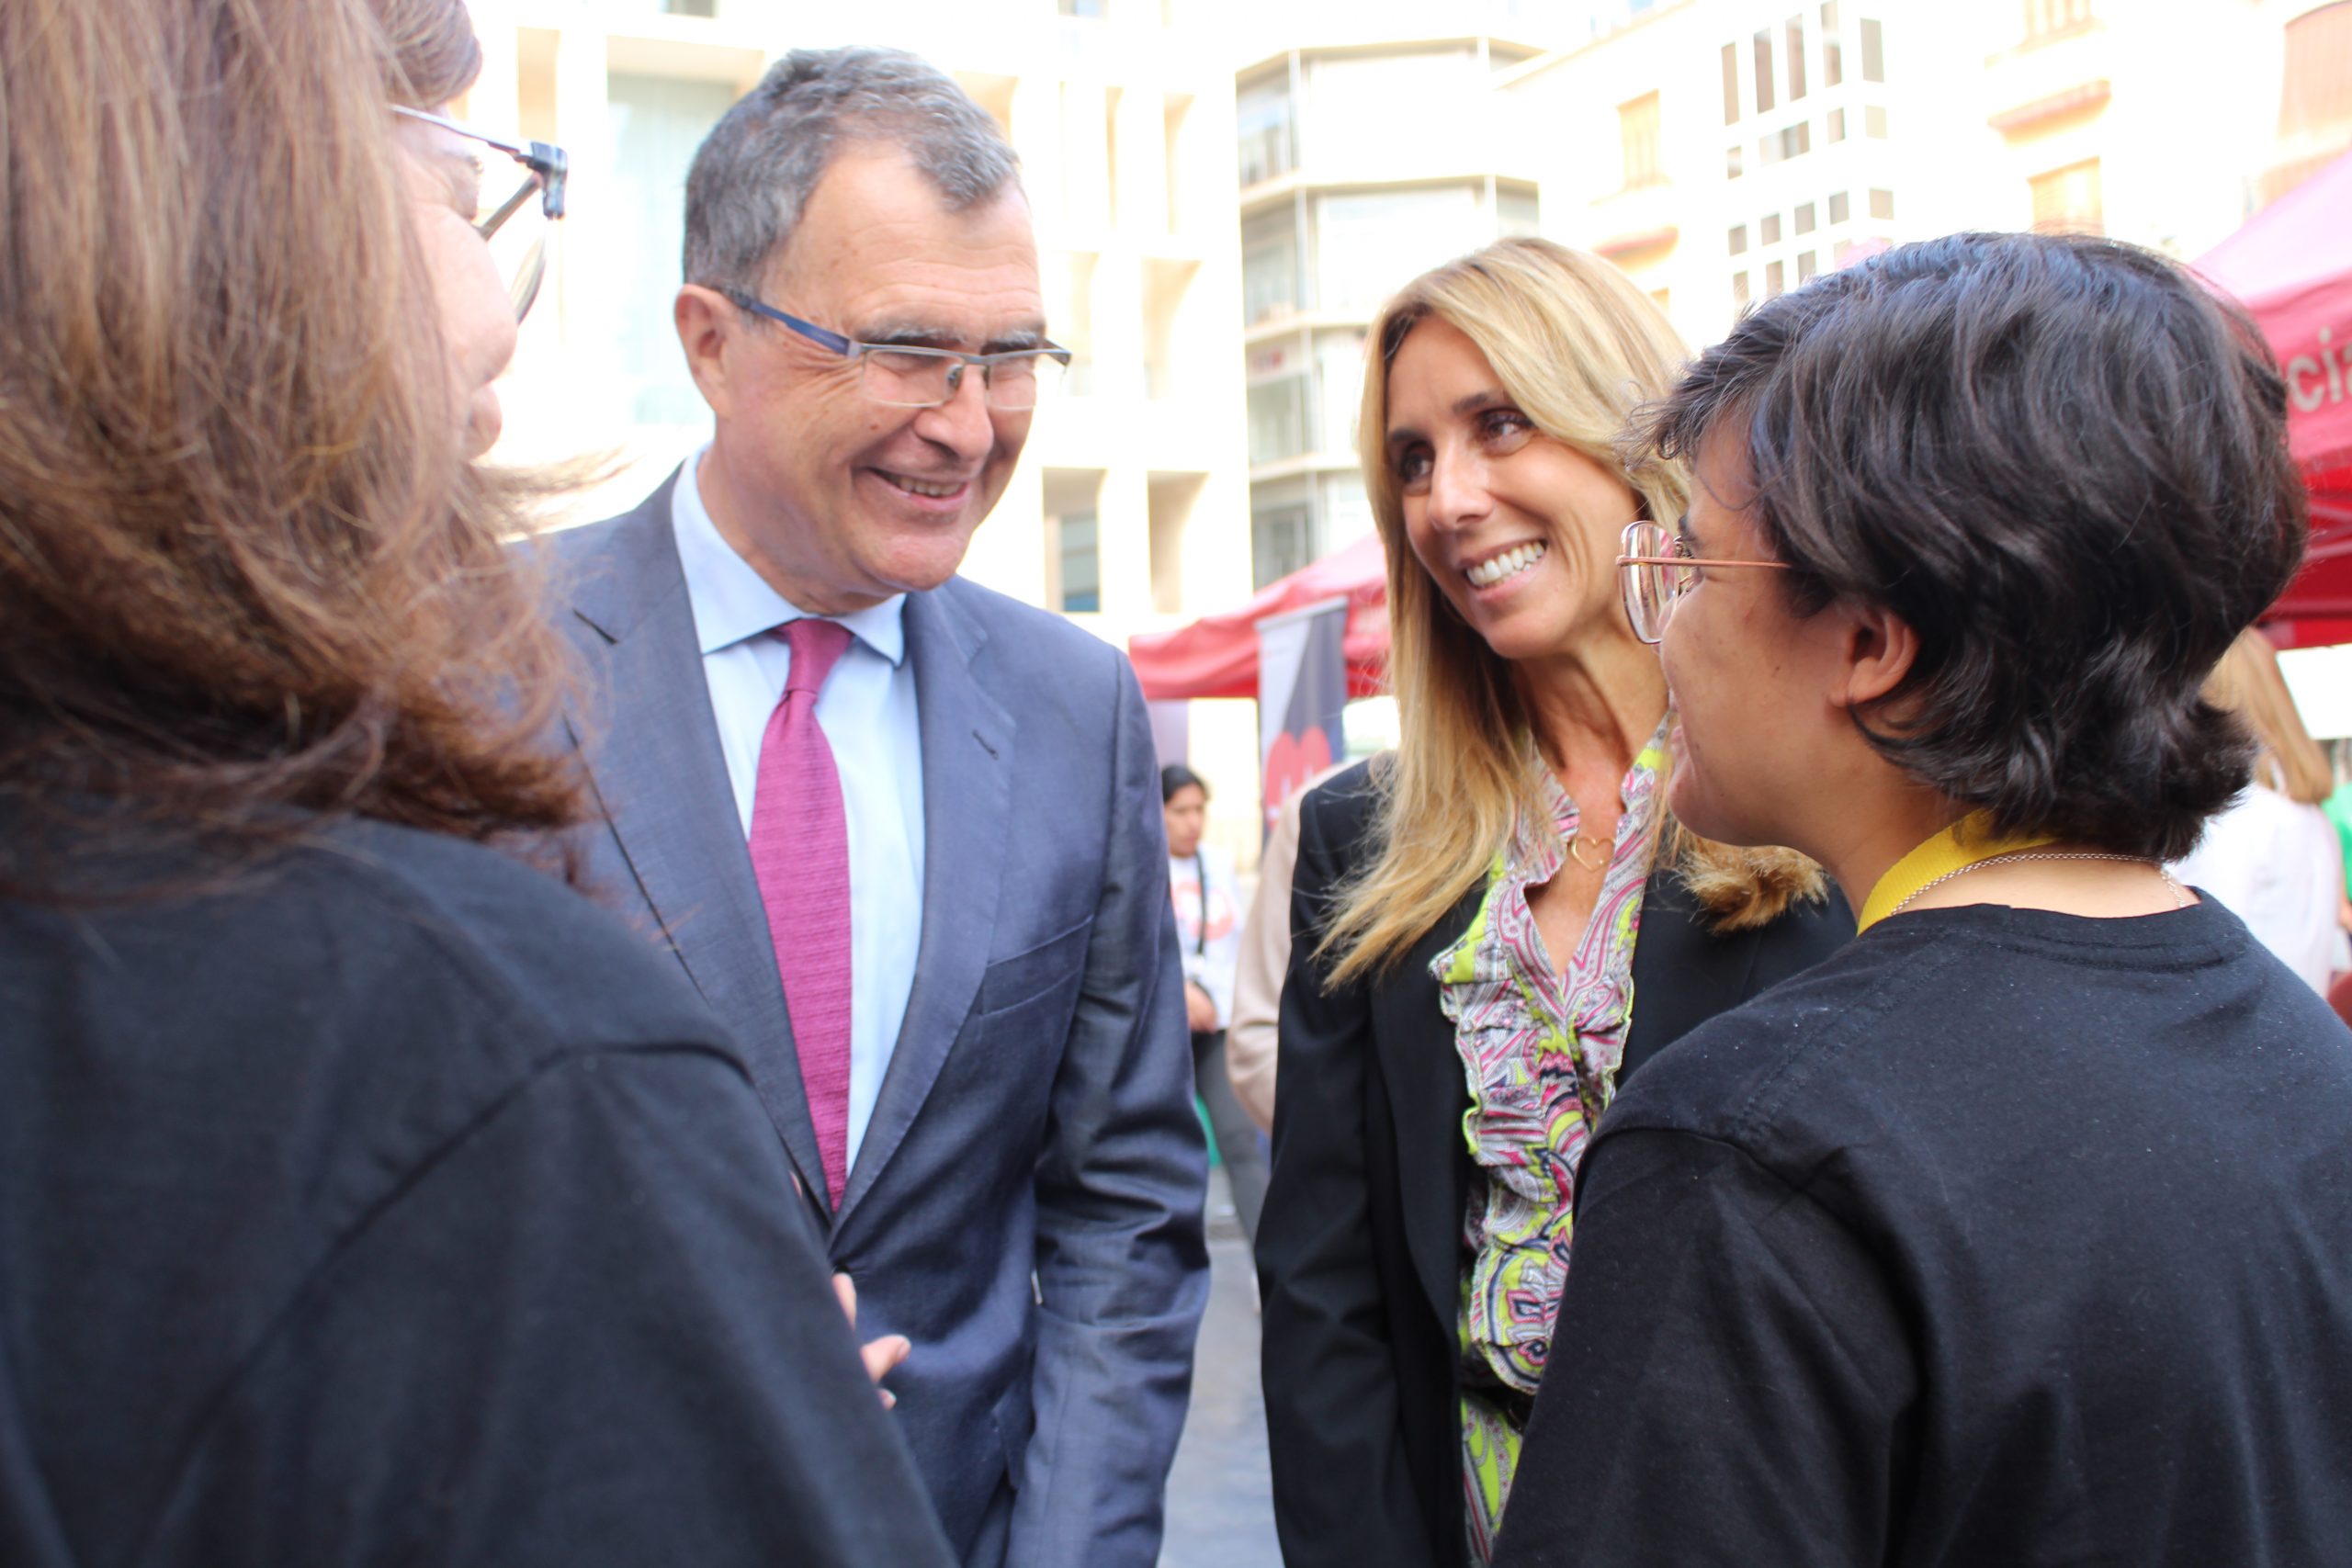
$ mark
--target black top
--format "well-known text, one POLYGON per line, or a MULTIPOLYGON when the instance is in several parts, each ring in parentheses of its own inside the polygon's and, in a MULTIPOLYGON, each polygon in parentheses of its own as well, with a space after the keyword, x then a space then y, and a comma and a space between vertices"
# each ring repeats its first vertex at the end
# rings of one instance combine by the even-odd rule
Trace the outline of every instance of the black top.
POLYGON ((1554 1363, 1586 1374, 1547 1379, 1538 1395, 1496 1562, 1504 1566, 1733 1564, 2314 1568, 2352 1561, 2352 1033, 2219 904, 2120 920, 1976 906, 1895 916, 1810 974, 1690 1033, 1617 1098, 1587 1158, 1554 1363))
POLYGON ((102 1564, 941 1564, 947 1556, 910 1464, 861 1369, 765 1114, 729 1045, 672 964, 580 897, 490 851, 401 829, 341 826, 235 891, 79 915, 0 903, 0 1561, 17 1568, 102 1564))
MULTIPOLYGON (((1314 953, 1335 889, 1374 852, 1370 772, 1361 765, 1333 778, 1304 801, 1294 886, 1292 963, 1281 1006, 1279 1082, 1270 1189, 1254 1247, 1263 1297, 1263 1374, 1277 1529, 1288 1568, 1444 1568, 1468 1559, 1463 1509, 1458 1332, 1464 1216, 1474 1171, 1462 1128, 1468 1100, 1462 1061, 1429 964, 1467 929, 1484 891, 1476 888, 1385 974, 1327 995, 1314 953)), ((1619 1081, 1668 1041, 1827 954, 1850 937, 1853 922, 1842 899, 1801 905, 1760 930, 1716 935, 1673 873, 1650 877, 1633 960, 1634 1003, 1619 1081)))

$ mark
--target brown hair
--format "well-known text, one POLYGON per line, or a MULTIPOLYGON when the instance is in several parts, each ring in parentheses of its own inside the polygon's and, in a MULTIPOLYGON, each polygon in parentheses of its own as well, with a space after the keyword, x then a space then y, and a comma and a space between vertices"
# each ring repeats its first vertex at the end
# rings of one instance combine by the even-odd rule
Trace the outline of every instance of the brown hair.
POLYGON ((2250 626, 2237 636, 2204 684, 2204 699, 2222 710, 2234 714, 2258 746, 2253 770, 2254 782, 2305 805, 2322 805, 2332 792, 2333 777, 2325 754, 2305 728, 2279 666, 2275 649, 2262 632, 2250 626))
MULTIPOLYGON (((582 809, 572 763, 543 747, 560 705, 561 647, 499 543, 535 496, 526 483, 492 479, 465 462, 429 282, 408 210, 388 103, 435 107, 464 90, 481 65, 460 0, 15 0, 0 8, 0 120, 6 148, 0 244, 0 807, 185 831, 252 851, 298 837, 322 815, 356 814, 476 840, 570 824, 582 809)), ((17 829, 0 841, 0 886, 40 896, 55 869, 31 862, 40 835, 17 829)))
MULTIPOLYGON (((1386 552, 1390 634, 1388 670, 1402 728, 1399 748, 1376 773, 1379 856, 1346 886, 1318 952, 1332 963, 1330 983, 1340 985, 1400 959, 1484 875, 1521 816, 1545 829, 1540 768, 1527 741, 1532 721, 1505 661, 1451 611, 1414 555, 1406 535, 1400 488, 1386 452, 1388 366, 1415 326, 1432 316, 1451 323, 1478 346, 1515 404, 1544 434, 1622 476, 1649 518, 1674 519, 1687 504, 1690 478, 1683 463, 1639 456, 1629 469, 1618 438, 1639 405, 1667 393, 1686 355, 1657 305, 1605 260, 1537 239, 1502 241, 1416 278, 1385 306, 1371 328, 1358 438, 1363 475, 1386 552)), ((1674 864, 1719 930, 1763 925, 1796 898, 1820 897, 1820 869, 1791 850, 1738 850, 1697 839, 1661 815, 1663 861, 1674 864)))

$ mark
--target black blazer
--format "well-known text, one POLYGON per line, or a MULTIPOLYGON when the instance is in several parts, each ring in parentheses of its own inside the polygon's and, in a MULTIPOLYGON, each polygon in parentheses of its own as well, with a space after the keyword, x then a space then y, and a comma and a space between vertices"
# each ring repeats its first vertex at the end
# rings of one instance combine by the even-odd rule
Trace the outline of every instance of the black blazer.
MULTIPOLYGON (((1294 953, 1282 1002, 1272 1182, 1255 1247, 1263 1300, 1263 1372, 1277 1527, 1287 1568, 1453 1568, 1466 1560, 1460 1455, 1458 1325, 1464 1219, 1474 1169, 1461 1130, 1468 1101, 1460 1058, 1429 964, 1469 926, 1484 890, 1474 889, 1383 976, 1326 995, 1313 953, 1333 889, 1370 856, 1374 796, 1367 766, 1359 764, 1305 800, 1293 896, 1294 953)), ((1648 882, 1632 972, 1636 998, 1619 1078, 1690 1029, 1827 956, 1853 935, 1853 919, 1842 898, 1801 906, 1765 928, 1719 937, 1707 929, 1678 876, 1661 871, 1648 882)))

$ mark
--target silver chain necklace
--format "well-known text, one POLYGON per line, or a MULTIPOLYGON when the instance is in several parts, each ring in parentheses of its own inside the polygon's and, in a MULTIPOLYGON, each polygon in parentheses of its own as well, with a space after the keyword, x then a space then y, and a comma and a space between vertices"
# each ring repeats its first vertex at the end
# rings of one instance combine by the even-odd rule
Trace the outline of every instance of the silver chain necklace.
POLYGON ((2042 861, 2105 861, 2145 865, 2158 873, 2173 897, 2176 908, 2188 907, 2188 897, 2178 883, 2161 863, 2143 857, 2104 852, 2062 852, 2019 851, 1991 856, 1962 866, 1935 877, 1897 902, 1887 911, 1888 917, 1899 912, 1925 893, 1952 879, 1984 867, 2012 862, 2042 861))

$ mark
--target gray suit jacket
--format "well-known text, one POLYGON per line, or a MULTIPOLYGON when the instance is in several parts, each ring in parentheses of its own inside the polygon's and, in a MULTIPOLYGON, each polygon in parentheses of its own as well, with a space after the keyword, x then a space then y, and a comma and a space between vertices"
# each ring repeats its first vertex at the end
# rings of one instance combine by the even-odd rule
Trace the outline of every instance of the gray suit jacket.
POLYGON ((1201 1223, 1205 1175, 1169 892, 1154 750, 1139 691, 1122 654, 1056 617, 957 579, 905 604, 923 758, 926 855, 918 966, 903 1027, 838 1212, 831 1213, 767 926, 719 746, 670 515, 670 480, 632 513, 550 539, 562 624, 585 660, 587 680, 568 728, 585 757, 608 828, 589 837, 590 867, 604 895, 669 947, 741 1047, 837 1268, 858 1283, 861 1338, 904 1333, 915 1348, 893 1379, 898 1419, 951 1541, 975 1565, 1150 1568, 1158 1553, 1166 1472, 1182 1425, 1207 1273, 1201 1223))

